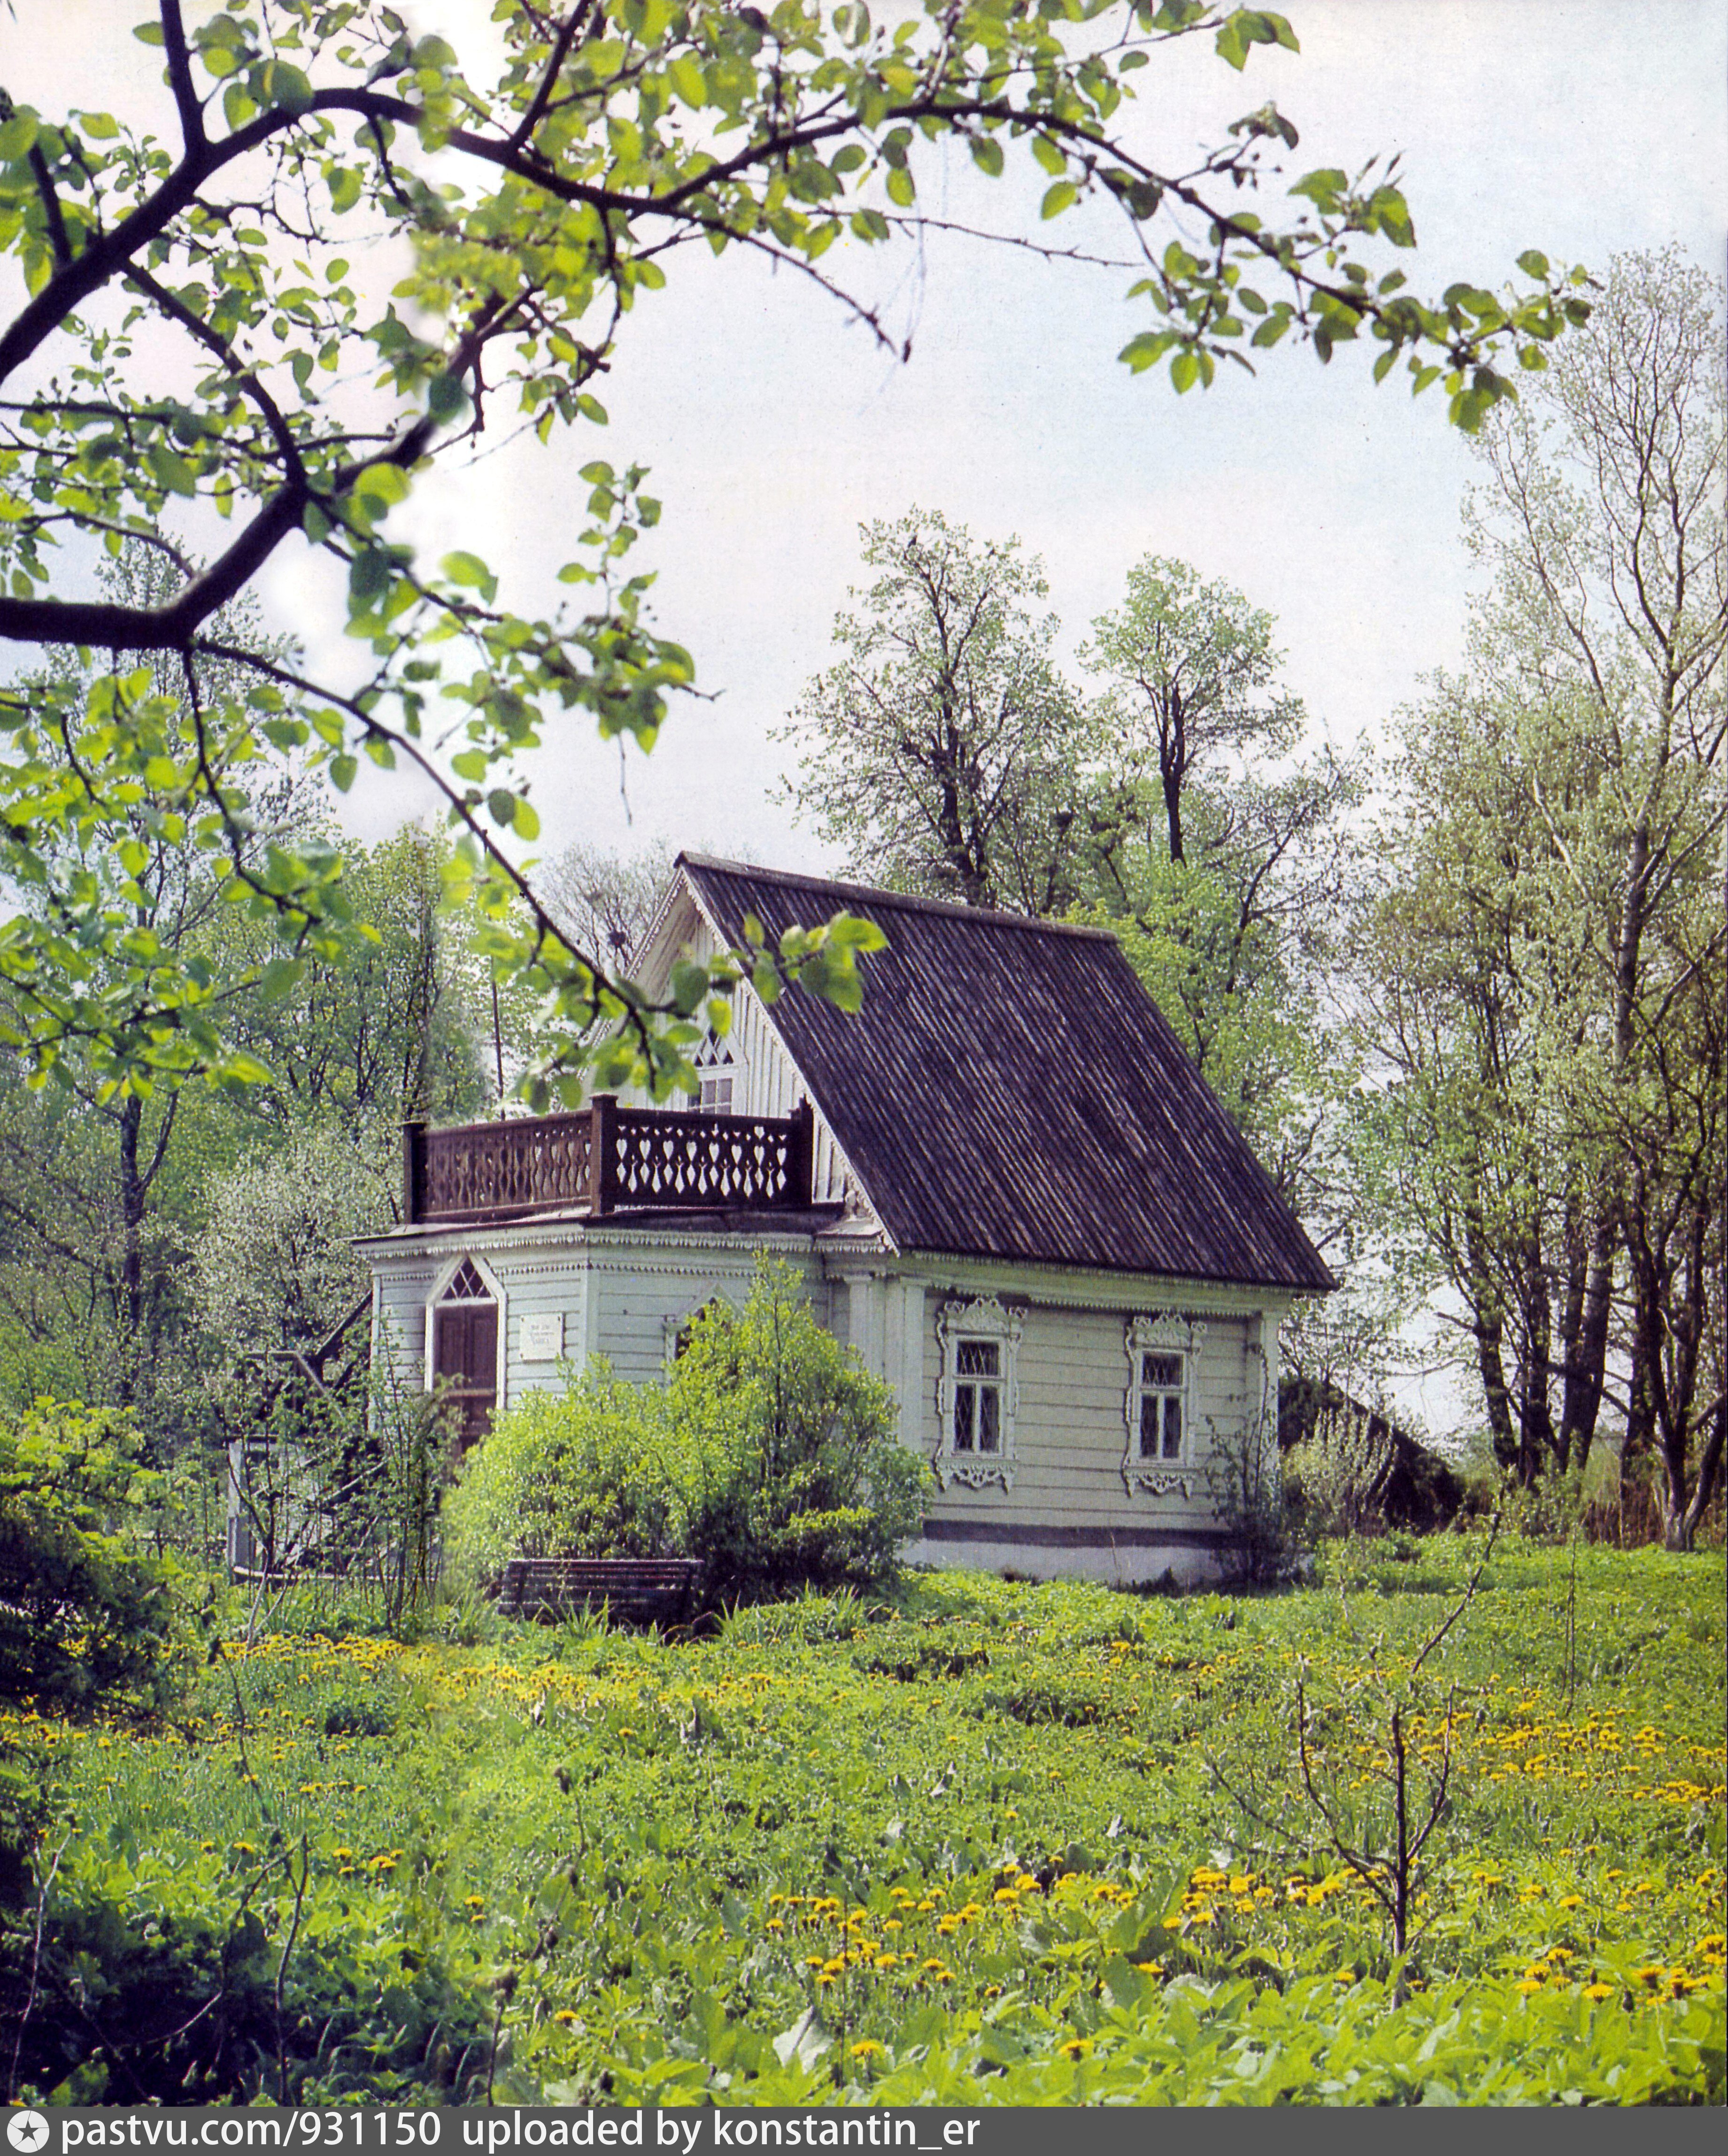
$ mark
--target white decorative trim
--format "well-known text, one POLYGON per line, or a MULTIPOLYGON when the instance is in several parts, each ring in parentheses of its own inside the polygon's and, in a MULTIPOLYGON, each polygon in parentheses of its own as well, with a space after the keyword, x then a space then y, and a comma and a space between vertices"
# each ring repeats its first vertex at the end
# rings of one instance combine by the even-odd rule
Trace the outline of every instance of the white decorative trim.
POLYGON ((1025 1323, 1023 1312, 1006 1308, 993 1296, 947 1302, 937 1316, 936 1332, 944 1362, 937 1391, 938 1441, 932 1463, 940 1487, 946 1489, 953 1481, 980 1489, 998 1483, 1005 1492, 1012 1491, 1015 1474, 1015 1436, 1018 1405, 1017 1357, 1025 1323), (997 1390, 1000 1407, 999 1450, 989 1455, 956 1452, 952 1445, 958 1379, 958 1349, 962 1339, 991 1341, 1002 1350, 997 1390))
POLYGON ((1193 1497, 1196 1476, 1191 1455, 1198 1364, 1207 1325, 1191 1315, 1169 1310, 1138 1314, 1124 1327, 1124 1350, 1129 1368, 1124 1407, 1127 1435, 1121 1471, 1129 1496, 1141 1489, 1154 1496, 1193 1497), (1163 1349, 1178 1353, 1183 1357, 1181 1399, 1183 1456, 1179 1462, 1144 1460, 1139 1453, 1142 1353, 1163 1349))

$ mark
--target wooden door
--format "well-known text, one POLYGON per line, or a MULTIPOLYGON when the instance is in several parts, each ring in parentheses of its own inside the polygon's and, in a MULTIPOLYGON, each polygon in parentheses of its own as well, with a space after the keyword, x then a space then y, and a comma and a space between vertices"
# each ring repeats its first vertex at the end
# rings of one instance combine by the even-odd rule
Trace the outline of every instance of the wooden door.
POLYGON ((496 1401, 496 1359, 498 1316, 496 1304, 471 1302, 438 1306, 435 1313, 434 1376, 437 1395, 445 1404, 459 1448, 463 1450, 486 1432, 496 1401))

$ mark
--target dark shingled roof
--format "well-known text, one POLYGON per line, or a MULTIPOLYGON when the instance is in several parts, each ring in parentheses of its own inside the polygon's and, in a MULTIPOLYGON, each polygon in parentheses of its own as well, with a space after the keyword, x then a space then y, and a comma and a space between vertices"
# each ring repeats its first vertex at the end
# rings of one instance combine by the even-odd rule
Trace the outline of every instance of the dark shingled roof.
POLYGON ((841 909, 877 921, 889 947, 861 960, 867 999, 856 1019, 795 987, 774 1005, 770 1016, 887 1231, 899 1248, 1322 1291, 1337 1283, 1106 932, 1059 927, 685 854, 679 863, 726 939, 741 942, 744 914, 753 911, 774 940, 788 925, 819 923, 841 909))

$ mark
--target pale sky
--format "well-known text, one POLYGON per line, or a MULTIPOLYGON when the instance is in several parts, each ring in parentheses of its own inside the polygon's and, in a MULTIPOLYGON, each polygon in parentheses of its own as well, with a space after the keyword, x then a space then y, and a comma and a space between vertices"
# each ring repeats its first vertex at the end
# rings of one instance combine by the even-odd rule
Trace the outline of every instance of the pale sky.
MULTIPOLYGON (((830 654, 830 625, 860 569, 857 526, 919 505, 1042 556, 1071 650, 1144 552, 1175 553, 1237 585, 1278 619, 1291 685, 1336 741, 1377 737, 1427 672, 1459 659, 1468 583, 1458 514, 1473 461, 1434 390, 1414 403, 1400 375, 1373 388, 1365 352, 1341 352, 1328 370, 1294 347, 1268 356, 1256 382, 1227 369, 1212 391, 1176 398, 1160 374, 1132 378, 1113 357, 1141 322, 1120 271, 1043 264, 1024 254, 950 240, 849 264, 836 247, 823 264, 892 297, 887 319, 914 334, 911 364, 898 366, 799 280, 735 258, 674 261, 669 290, 641 303, 600 394, 612 422, 552 449, 501 453, 424 502, 429 523, 527 574, 566 557, 558 525, 589 456, 648 464, 666 513, 649 546, 658 624, 692 649, 712 704, 684 704, 651 759, 630 755, 628 822, 615 752, 573 737, 545 759, 536 787, 548 850, 577 837, 627 847, 650 837, 789 867, 827 865, 814 834, 769 798, 789 752, 769 737, 830 654)), ((1288 173, 1399 151, 1420 245, 1396 264, 1432 294, 1458 279, 1499 285, 1525 248, 1599 269, 1617 251, 1677 243, 1712 269, 1721 264, 1728 172, 1728 13, 1717 0, 1290 0, 1301 56, 1257 49, 1239 78, 1198 46, 1183 51, 1134 126, 1178 158, 1272 95, 1302 131, 1288 173)), ((958 219, 998 218, 1015 198, 976 177, 964 157, 928 171, 920 198, 958 219)), ((1061 218, 1043 236, 1119 253, 1113 216, 1061 218)), ((285 557, 272 579, 301 620, 301 576, 285 557)))
MULTIPOLYGON (((1324 368, 1293 346, 1265 357, 1257 381, 1227 369, 1212 391, 1175 398, 1162 373, 1131 378, 1114 355, 1143 322, 1122 270, 1043 264, 1026 254, 936 238, 923 252, 834 248, 822 266, 874 299, 914 355, 902 367, 803 280, 738 254, 675 258, 668 290, 640 303, 599 393, 612 419, 541 448, 524 442, 416 487, 410 526, 434 555, 460 544, 504 570, 506 601, 534 611, 556 598, 551 572, 573 553, 581 465, 594 456, 649 465, 665 517, 638 555, 656 572, 656 624, 692 649, 708 702, 682 701, 651 758, 629 753, 627 815, 616 754, 572 720, 534 767, 544 853, 578 839, 628 848, 652 839, 800 869, 828 866, 814 834, 771 799, 790 752, 770 737, 831 653, 829 629, 860 569, 858 524, 921 506, 1043 557, 1069 654, 1145 552, 1175 554, 1236 584, 1278 619, 1289 684, 1336 742, 1375 739, 1429 671, 1459 659, 1468 584, 1458 512, 1473 463, 1435 391, 1413 403, 1400 374, 1375 390, 1365 348, 1324 368)), ((1395 260, 1420 291, 1505 281, 1524 248, 1599 269, 1616 251, 1677 243, 1712 269, 1721 264, 1728 182, 1728 13, 1717 0, 1288 0, 1301 55, 1257 48, 1238 77, 1197 39, 1154 60, 1129 128, 1136 143, 1179 167, 1270 96, 1302 131, 1288 174, 1398 152, 1420 246, 1395 260)), ((154 57, 129 35, 143 0, 20 0, 0 27, 0 78, 28 102, 162 108, 157 126, 172 133, 154 57)), ((1015 224, 1057 243, 1120 253, 1120 225, 1108 208, 1036 226, 1035 180, 990 184, 936 147, 922 171, 921 202, 959 221, 1015 224)), ((332 571, 291 542, 260 580, 267 606, 328 665, 345 660, 332 571)), ((487 32, 482 0, 414 0, 404 12, 466 49, 487 32)), ((404 797, 378 788, 353 805, 368 834, 394 823, 404 797)))

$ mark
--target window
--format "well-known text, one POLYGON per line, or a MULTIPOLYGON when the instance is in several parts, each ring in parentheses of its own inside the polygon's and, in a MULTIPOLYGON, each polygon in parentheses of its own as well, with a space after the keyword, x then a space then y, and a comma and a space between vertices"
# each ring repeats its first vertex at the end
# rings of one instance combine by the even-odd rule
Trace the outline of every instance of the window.
POLYGON ((936 1326, 944 1362, 938 1396, 939 1440, 933 1464, 943 1487, 955 1481, 977 1489, 994 1484, 1011 1490, 1014 1474, 1014 1440, 1017 1399, 1016 1362, 1025 1320, 990 1297, 967 1302, 952 1301, 939 1314, 936 1326))
POLYGON ((437 1393, 456 1445, 463 1450, 485 1434, 498 1402, 499 1345, 501 1335, 500 1298, 473 1260, 465 1256, 455 1268, 430 1307, 429 1375, 431 1389, 437 1393))
POLYGON ((728 1039, 720 1039, 710 1029, 692 1057, 697 1075, 697 1092, 692 1105, 697 1112, 725 1116, 743 1111, 743 1070, 728 1039))
POLYGON ((1124 1341, 1129 1373, 1125 1405, 1128 1440, 1121 1470, 1129 1495, 1140 1489, 1155 1495, 1192 1495, 1195 1484, 1191 1383, 1206 1327, 1179 1313, 1162 1312, 1135 1317, 1128 1325, 1124 1341))
POLYGON ((1180 1353, 1161 1350, 1141 1353, 1139 1382, 1138 1450, 1141 1460, 1180 1460, 1183 1456, 1183 1407, 1185 1388, 1185 1358, 1180 1353))
POLYGON ((962 1339, 957 1342, 957 1373, 954 1414, 953 1450, 956 1452, 998 1453, 1001 1446, 1000 1348, 995 1341, 962 1339))

